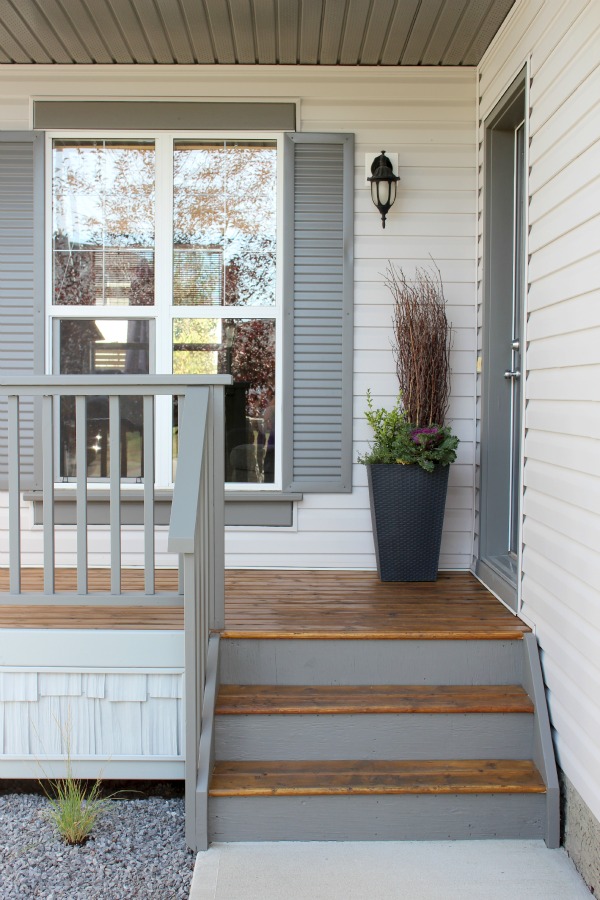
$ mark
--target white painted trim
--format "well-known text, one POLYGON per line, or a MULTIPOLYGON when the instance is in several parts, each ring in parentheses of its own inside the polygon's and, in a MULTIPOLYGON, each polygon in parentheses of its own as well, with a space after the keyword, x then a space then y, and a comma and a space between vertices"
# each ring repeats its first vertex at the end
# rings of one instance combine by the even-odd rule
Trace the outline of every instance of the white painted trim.
POLYGON ((524 191, 525 195, 524 228, 524 257, 522 295, 523 300, 521 312, 520 332, 522 345, 521 352, 521 411, 520 460, 520 505, 517 570, 517 614, 520 614, 523 604, 523 558, 524 544, 523 539, 525 492, 525 448, 526 428, 528 353, 527 328, 528 319, 529 249, 529 214, 530 192, 529 187, 530 157, 530 106, 529 93, 531 62, 530 54, 525 62, 525 83, 524 150, 525 154, 524 169, 524 191))
MULTIPOLYGON (((54 321, 64 318, 101 319, 146 319, 154 323, 154 341, 150 353, 150 373, 172 374, 172 336, 173 320, 177 318, 220 319, 274 319, 276 335, 275 388, 275 422, 282 422, 283 322, 283 252, 282 248, 284 183, 283 178, 283 136, 281 132, 244 132, 225 130, 221 132, 182 129, 177 131, 123 130, 60 129, 46 131, 46 226, 45 249, 46 278, 45 289, 45 372, 50 375, 58 364, 58 351, 53 338, 54 321), (177 307, 172 305, 173 287, 173 143, 182 138, 189 140, 270 140, 276 142, 276 235, 276 301, 274 307, 177 307), (53 231, 53 141, 62 139, 107 140, 122 138, 125 133, 129 141, 153 141, 155 157, 155 228, 154 235, 155 303, 150 307, 104 306, 71 307, 52 303, 53 291, 52 277, 53 267, 52 235, 53 231)), ((173 488, 172 441, 155 441, 155 480, 158 488, 173 488)), ((275 482, 260 484, 231 483, 231 489, 251 492, 282 489, 282 440, 275 439, 275 482)), ((157 397, 155 411, 155 436, 171 433, 172 401, 170 397, 157 397)), ((58 429, 55 431, 55 457, 58 461, 58 429)), ((59 421, 57 400, 55 415, 59 421)))

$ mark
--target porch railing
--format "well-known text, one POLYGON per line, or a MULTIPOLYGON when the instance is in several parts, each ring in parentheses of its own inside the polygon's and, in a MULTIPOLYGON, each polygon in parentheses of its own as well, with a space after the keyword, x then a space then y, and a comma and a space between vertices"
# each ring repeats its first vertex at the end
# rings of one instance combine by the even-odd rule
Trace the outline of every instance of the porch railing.
MULTIPOLYGON (((212 453, 221 453, 209 440, 205 445, 184 421, 183 409, 188 405, 191 417, 200 417, 206 425, 218 419, 217 407, 222 408, 224 385, 230 381, 230 377, 125 376, 41 376, 0 378, 0 399, 5 398, 8 499, 8 538, 9 592, 12 602, 56 602, 56 566, 55 485, 62 479, 55 462, 58 445, 56 419, 59 414, 61 398, 74 398, 75 428, 73 455, 76 473, 73 487, 76 515, 76 592, 87 604, 100 600, 98 593, 89 591, 89 559, 88 486, 98 487, 96 481, 88 477, 88 444, 86 405, 91 397, 106 397, 108 406, 107 436, 109 455, 108 478, 104 480, 109 508, 110 558, 110 590, 106 594, 121 604, 135 601, 134 594, 122 592, 122 444, 120 405, 123 397, 140 397, 143 411, 141 440, 143 463, 140 497, 143 507, 143 549, 139 555, 143 568, 143 590, 139 599, 151 605, 155 589, 156 548, 155 497, 156 396, 166 395, 178 398, 179 418, 179 457, 173 509, 184 509, 186 518, 178 511, 168 536, 175 535, 172 550, 183 543, 181 538, 193 512, 199 516, 207 533, 213 531, 213 516, 217 516, 220 529, 222 518, 214 507, 223 490, 223 472, 218 463, 213 467, 212 453), (22 406, 31 406, 31 397, 37 405, 35 443, 35 476, 43 507, 42 519, 43 593, 32 594, 22 591, 22 565, 21 478, 23 447, 20 439, 22 406), (198 480, 203 466, 221 482, 204 493, 202 502, 213 506, 197 510, 176 499, 190 494, 186 485, 191 486, 195 476, 198 480)), ((184 586, 179 583, 179 594, 184 593, 184 586)))

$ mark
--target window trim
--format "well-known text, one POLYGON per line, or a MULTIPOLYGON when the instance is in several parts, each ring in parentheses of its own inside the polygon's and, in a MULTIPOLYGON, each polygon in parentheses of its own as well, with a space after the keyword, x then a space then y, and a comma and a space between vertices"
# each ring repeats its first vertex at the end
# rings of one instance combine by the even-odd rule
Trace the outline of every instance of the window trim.
MULTIPOLYGON (((230 482, 225 485, 226 493, 242 491, 251 495, 282 490, 284 461, 283 408, 283 394, 285 387, 283 347, 284 341, 284 183, 284 132, 236 130, 179 130, 53 129, 44 133, 45 161, 44 208, 45 212, 43 317, 44 321, 44 372, 51 375, 56 364, 54 338, 54 320, 80 318, 85 319, 138 318, 150 320, 156 338, 150 355, 156 373, 172 374, 172 324, 174 318, 210 318, 273 319, 275 323, 275 419, 277 426, 275 449, 275 476, 273 482, 261 484, 230 482), (273 140, 276 144, 276 301, 274 306, 250 307, 177 307, 172 304, 173 246, 173 145, 177 139, 228 141, 273 140), (109 140, 126 138, 132 140, 154 141, 156 167, 155 186, 155 222, 161 222, 160 234, 155 228, 155 302, 153 306, 65 306, 52 303, 53 275, 52 242, 53 216, 53 140, 109 140), (171 335, 170 341, 158 339, 163 332, 171 335)), ((163 446, 157 441, 155 482, 160 489, 173 489, 171 443, 163 446)), ((156 435, 170 431, 171 409, 167 398, 156 398, 156 435)), ((94 486, 104 490, 103 482, 94 486)))

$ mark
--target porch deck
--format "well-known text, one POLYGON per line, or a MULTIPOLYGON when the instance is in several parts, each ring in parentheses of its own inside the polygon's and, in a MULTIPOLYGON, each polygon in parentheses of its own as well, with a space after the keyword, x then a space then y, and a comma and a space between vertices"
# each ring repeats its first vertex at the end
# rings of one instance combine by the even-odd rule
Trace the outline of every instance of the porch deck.
MULTIPOLYGON (((468 572, 442 572, 434 583, 381 583, 374 572, 335 571, 227 570, 225 585, 226 592, 224 637, 284 638, 457 639, 519 639, 530 630, 526 624, 512 614, 468 572)), ((0 568, 0 628, 21 628, 183 630, 183 606, 160 605, 161 591, 171 596, 177 591, 177 570, 156 570, 156 593, 151 606, 127 606, 127 593, 139 593, 143 586, 143 570, 123 570, 123 603, 110 604, 110 570, 92 568, 89 573, 90 591, 104 594, 104 605, 43 603, 15 605, 8 600, 8 571, 0 568)), ((56 573, 56 591, 76 597, 76 569, 59 569, 56 573)), ((43 569, 23 569, 23 590, 31 595, 42 591, 43 569)))

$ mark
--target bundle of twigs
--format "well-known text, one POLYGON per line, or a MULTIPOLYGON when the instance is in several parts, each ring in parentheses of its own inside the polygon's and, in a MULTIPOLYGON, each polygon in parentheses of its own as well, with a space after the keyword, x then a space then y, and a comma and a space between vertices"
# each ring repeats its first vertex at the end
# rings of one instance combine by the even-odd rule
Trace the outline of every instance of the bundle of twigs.
POLYGON ((446 317, 444 296, 441 275, 437 266, 434 272, 417 267, 414 281, 408 282, 402 269, 388 263, 384 279, 394 298, 394 332, 393 347, 401 397, 408 420, 418 429, 434 425, 443 426, 448 407, 450 388, 450 353, 452 329, 446 317))

